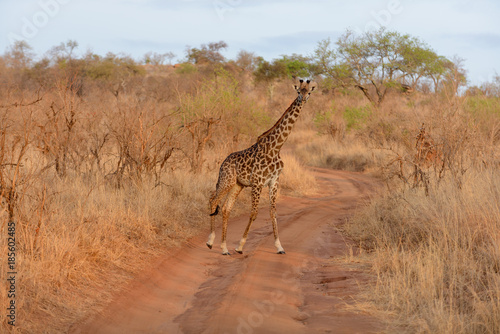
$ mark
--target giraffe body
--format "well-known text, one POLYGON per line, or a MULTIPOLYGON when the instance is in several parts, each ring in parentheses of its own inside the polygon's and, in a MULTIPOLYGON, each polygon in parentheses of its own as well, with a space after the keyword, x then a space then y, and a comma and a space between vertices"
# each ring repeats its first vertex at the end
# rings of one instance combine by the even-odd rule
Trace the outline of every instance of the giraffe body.
POLYGON ((298 96, 273 127, 260 136, 255 144, 244 150, 231 153, 221 165, 216 190, 210 200, 211 232, 207 244, 208 248, 212 248, 215 237, 215 217, 219 212, 219 202, 227 195, 226 199, 222 207, 222 218, 223 222, 221 247, 223 255, 230 255, 226 243, 226 238, 229 215, 239 193, 246 187, 252 187, 252 207, 249 222, 236 251, 241 254, 251 226, 257 215, 259 201, 262 190, 265 186, 269 186, 270 213, 276 245, 279 255, 285 252, 279 240, 276 213, 276 203, 279 180, 279 176, 284 166, 279 154, 281 148, 287 139, 298 117, 303 106, 316 86, 308 80, 305 82, 300 79, 300 84, 295 86, 298 96))

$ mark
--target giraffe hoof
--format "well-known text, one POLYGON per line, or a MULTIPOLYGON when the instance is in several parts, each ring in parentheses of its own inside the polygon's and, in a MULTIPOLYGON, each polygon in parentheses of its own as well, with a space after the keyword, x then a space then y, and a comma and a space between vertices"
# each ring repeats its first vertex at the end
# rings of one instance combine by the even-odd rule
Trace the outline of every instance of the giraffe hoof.
POLYGON ((286 254, 284 250, 280 250, 282 251, 278 251, 277 254, 286 254))
POLYGON ((212 245, 208 243, 206 243, 207 247, 210 249, 212 249, 212 245))
POLYGON ((241 254, 244 252, 241 250, 234 249, 236 250, 234 251, 240 254, 241 254))
POLYGON ((228 252, 223 252, 222 255, 232 255, 228 252))

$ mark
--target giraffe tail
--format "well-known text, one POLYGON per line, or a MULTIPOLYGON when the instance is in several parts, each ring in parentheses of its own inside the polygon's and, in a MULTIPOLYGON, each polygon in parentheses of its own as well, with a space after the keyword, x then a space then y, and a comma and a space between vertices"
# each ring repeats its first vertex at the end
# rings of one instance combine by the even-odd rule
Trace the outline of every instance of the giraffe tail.
POLYGON ((219 212, 219 206, 218 204, 214 212, 210 214, 210 216, 214 216, 218 214, 219 212))

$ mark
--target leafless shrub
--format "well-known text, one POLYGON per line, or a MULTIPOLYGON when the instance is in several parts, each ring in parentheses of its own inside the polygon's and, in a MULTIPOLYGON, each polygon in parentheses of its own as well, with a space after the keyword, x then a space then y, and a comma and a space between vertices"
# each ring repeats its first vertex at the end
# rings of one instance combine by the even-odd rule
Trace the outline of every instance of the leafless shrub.
MULTIPOLYGON (((154 176, 156 183, 160 182, 162 174, 166 169, 166 164, 177 146, 176 134, 172 131, 172 119, 167 115, 157 115, 152 108, 148 105, 143 106, 137 103, 130 105, 122 105, 112 121, 108 118, 108 124, 109 134, 113 144, 117 146, 114 152, 115 158, 114 167, 109 175, 115 180, 117 186, 121 188, 125 177, 140 183, 145 177, 154 176)), ((103 146, 105 142, 105 137, 96 138, 95 144, 103 146)), ((94 152, 98 148, 94 147, 94 152)))
POLYGON ((204 157, 207 144, 212 138, 215 126, 220 123, 220 119, 206 118, 201 118, 183 125, 189 133, 191 137, 192 141, 191 149, 191 153, 186 155, 190 157, 190 162, 192 171, 196 172, 200 172, 202 168, 204 161, 204 157))

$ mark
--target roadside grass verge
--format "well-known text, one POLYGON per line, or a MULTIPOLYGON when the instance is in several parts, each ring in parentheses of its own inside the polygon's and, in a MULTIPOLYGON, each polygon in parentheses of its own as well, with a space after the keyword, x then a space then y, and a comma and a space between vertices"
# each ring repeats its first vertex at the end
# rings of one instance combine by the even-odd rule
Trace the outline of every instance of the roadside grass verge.
POLYGON ((399 332, 422 333, 496 333, 500 331, 500 239, 500 172, 496 170, 475 170, 466 177, 460 187, 451 179, 446 179, 437 187, 431 188, 427 195, 422 188, 397 191, 375 199, 365 208, 359 211, 344 227, 348 235, 356 241, 359 246, 371 253, 368 258, 378 279, 377 284, 371 289, 366 291, 366 298, 372 302, 375 308, 390 316, 392 329, 399 332))

